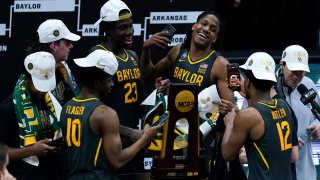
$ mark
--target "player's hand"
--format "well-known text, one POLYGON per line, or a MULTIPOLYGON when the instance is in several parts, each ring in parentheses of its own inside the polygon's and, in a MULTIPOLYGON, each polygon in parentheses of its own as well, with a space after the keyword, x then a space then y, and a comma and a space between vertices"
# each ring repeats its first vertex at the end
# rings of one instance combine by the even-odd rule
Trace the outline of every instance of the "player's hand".
POLYGON ((236 114, 236 108, 232 108, 232 110, 225 115, 224 120, 225 125, 228 126, 233 124, 236 114))
POLYGON ((50 139, 43 139, 45 140, 41 140, 37 142, 37 143, 30 146, 29 147, 33 155, 38 156, 46 156, 48 152, 54 151, 55 147, 52 147, 46 144, 48 143, 52 140, 50 139))
POLYGON ((157 47, 162 49, 166 49, 168 47, 168 43, 170 43, 170 40, 166 37, 164 36, 169 32, 162 31, 164 32, 159 32, 154 34, 148 39, 144 42, 143 47, 144 48, 157 47))
POLYGON ((155 82, 155 87, 160 91, 164 93, 168 93, 170 82, 170 80, 168 79, 164 79, 163 81, 162 77, 158 77, 155 82))
POLYGON ((151 127, 147 124, 144 126, 142 138, 146 139, 147 143, 148 142, 153 139, 156 134, 157 134, 158 130, 162 129, 164 124, 159 125, 151 127))
POLYGON ((213 101, 212 103, 217 106, 218 106, 218 109, 221 114, 228 114, 226 113, 231 112, 232 109, 235 108, 237 113, 238 109, 236 105, 232 102, 227 100, 222 99, 219 101, 213 101))

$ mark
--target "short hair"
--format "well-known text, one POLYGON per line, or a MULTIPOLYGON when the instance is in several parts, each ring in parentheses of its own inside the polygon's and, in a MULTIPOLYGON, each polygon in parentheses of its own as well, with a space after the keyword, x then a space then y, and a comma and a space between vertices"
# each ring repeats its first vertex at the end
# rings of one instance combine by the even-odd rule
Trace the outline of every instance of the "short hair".
POLYGON ((25 50, 25 52, 26 56, 33 53, 41 51, 49 52, 50 54, 50 47, 49 47, 51 42, 49 43, 40 43, 39 40, 39 35, 37 31, 34 35, 34 36, 30 44, 29 45, 25 50))
POLYGON ((245 69, 244 76, 250 80, 256 89, 263 91, 267 91, 271 89, 275 84, 275 82, 268 80, 261 80, 256 78, 253 74, 251 70, 246 70, 245 69))
MULTIPOLYGON (((190 48, 191 41, 192 37, 192 31, 193 33, 192 26, 195 24, 191 24, 193 25, 189 26, 186 34, 185 39, 181 46, 181 49, 185 49, 189 50, 190 48)), ((218 29, 221 29, 221 18, 216 12, 210 11, 206 11, 202 12, 199 16, 198 14, 197 21, 196 23, 198 23, 200 20, 208 15, 213 15, 218 19, 219 23, 218 29)), ((212 41, 211 48, 212 49, 214 49, 214 44, 212 41)), ((217 35, 218 35, 220 31, 218 31, 217 35)))
POLYGON ((75 75, 77 82, 80 87, 94 88, 95 82, 99 82, 104 81, 107 77, 111 77, 112 76, 108 74, 101 69, 100 69, 96 67, 82 67, 76 66, 74 75, 75 75))
POLYGON ((6 160, 7 153, 7 149, 8 149, 7 145, 4 144, 0 142, 0 168, 2 168, 3 167, 6 160))

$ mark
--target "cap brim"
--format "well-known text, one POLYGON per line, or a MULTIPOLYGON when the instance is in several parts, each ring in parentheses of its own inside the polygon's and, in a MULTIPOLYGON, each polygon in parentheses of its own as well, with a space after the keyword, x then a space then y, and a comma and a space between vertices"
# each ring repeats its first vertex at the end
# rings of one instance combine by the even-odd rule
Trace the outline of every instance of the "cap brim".
POLYGON ((78 66, 83 67, 93 67, 94 66, 90 61, 88 58, 76 58, 78 59, 74 59, 74 61, 78 66))
POLYGON ((70 32, 70 33, 66 36, 63 38, 71 41, 78 41, 81 37, 80 36, 70 32))
POLYGON ((246 65, 247 64, 244 64, 238 67, 246 70, 247 70, 246 65))
POLYGON ((55 75, 54 75, 49 78, 50 79, 43 80, 35 78, 32 76, 31 75, 32 79, 32 83, 33 81, 34 86, 38 91, 43 92, 48 92, 53 90, 54 88, 55 90, 56 84, 56 80, 55 75))
POLYGON ((307 65, 300 63, 290 63, 286 62, 286 65, 290 71, 301 71, 310 72, 309 67, 307 65))
POLYGON ((102 19, 101 18, 96 22, 95 22, 94 26, 97 26, 101 23, 102 19))
POLYGON ((277 81, 275 75, 276 74, 270 73, 265 72, 257 71, 252 70, 252 72, 255 78, 259 79, 260 80, 268 80, 276 82, 277 81))

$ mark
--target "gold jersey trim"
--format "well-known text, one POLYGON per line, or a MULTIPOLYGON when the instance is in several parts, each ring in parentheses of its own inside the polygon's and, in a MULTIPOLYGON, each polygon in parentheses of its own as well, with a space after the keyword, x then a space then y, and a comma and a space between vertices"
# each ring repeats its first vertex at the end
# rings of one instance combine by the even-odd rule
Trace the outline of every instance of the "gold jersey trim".
POLYGON ((189 52, 188 55, 188 60, 190 64, 196 64, 205 60, 209 58, 212 54, 216 52, 217 51, 212 50, 208 55, 202 58, 198 59, 194 61, 191 60, 189 52))
POLYGON ((100 149, 102 142, 102 138, 100 138, 98 146, 96 152, 94 162, 94 166, 96 167, 98 157, 100 150, 100 149))
POLYGON ((78 99, 75 97, 73 97, 73 100, 77 102, 84 102, 94 100, 98 100, 98 98, 92 98, 82 99, 78 99))
MULTIPOLYGON (((129 57, 128 52, 127 54, 126 50, 123 50, 126 56, 127 57, 123 58, 114 54, 114 56, 121 60, 125 62, 128 61, 129 57)), ((99 45, 95 45, 101 48, 106 51, 110 51, 102 45, 98 44, 99 45)))
POLYGON ((256 144, 257 143, 253 143, 255 147, 260 155, 260 156, 262 159, 268 170, 270 169, 269 166, 269 165, 264 156, 256 144))
POLYGON ((258 102, 259 104, 264 105, 271 108, 276 108, 276 107, 278 103, 277 99, 273 99, 274 101, 273 105, 268 104, 263 102, 258 102))

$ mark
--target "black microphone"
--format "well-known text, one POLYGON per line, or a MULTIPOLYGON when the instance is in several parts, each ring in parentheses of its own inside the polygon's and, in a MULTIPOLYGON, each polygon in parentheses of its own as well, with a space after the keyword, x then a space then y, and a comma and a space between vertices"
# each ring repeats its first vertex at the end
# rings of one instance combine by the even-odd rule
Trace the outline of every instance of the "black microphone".
POLYGON ((308 90, 304 84, 300 84, 297 88, 298 91, 301 95, 301 99, 300 99, 304 105, 305 105, 312 102, 315 98, 317 94, 317 92, 312 88, 308 90))
POLYGON ((297 88, 298 92, 301 94, 301 98, 300 99, 304 105, 310 103, 312 107, 312 113, 316 116, 319 121, 320 119, 320 115, 319 117, 320 111, 320 107, 316 101, 315 102, 316 95, 317 97, 317 92, 312 88, 308 90, 306 86, 304 84, 300 84, 297 88))

